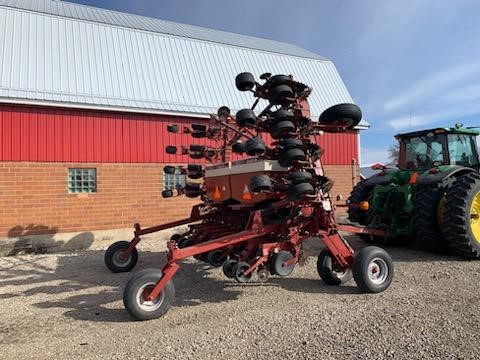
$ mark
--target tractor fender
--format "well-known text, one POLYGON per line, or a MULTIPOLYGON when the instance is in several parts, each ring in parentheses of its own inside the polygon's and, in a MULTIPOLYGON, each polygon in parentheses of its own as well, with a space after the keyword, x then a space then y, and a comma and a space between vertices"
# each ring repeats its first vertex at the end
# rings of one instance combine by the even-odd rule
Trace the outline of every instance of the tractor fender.
POLYGON ((443 187, 448 187, 451 183, 454 176, 461 175, 468 173, 475 172, 475 170, 471 168, 457 165, 452 165, 444 170, 440 168, 438 173, 431 173, 428 171, 418 177, 417 182, 416 180, 417 185, 432 185, 437 184, 443 187))
POLYGON ((396 169, 386 169, 379 173, 374 175, 364 180, 365 185, 370 186, 380 185, 384 184, 389 183, 392 177, 398 170, 396 169))

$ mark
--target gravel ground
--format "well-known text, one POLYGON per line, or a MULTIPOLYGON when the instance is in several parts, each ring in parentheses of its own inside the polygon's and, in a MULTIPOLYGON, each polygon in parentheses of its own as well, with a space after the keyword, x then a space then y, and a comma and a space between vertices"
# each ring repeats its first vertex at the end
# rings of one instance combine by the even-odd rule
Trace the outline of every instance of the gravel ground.
MULTIPOLYGON (((389 250, 395 261, 395 279, 390 289, 382 294, 360 294, 353 281, 340 287, 325 286, 318 277, 315 264, 320 244, 308 244, 309 260, 305 266, 299 267, 287 278, 272 278, 265 284, 240 284, 224 278, 220 269, 212 269, 195 261, 186 261, 174 278, 176 294, 174 305, 163 318, 146 322, 131 321, 121 302, 123 287, 131 274, 110 274, 103 264, 103 251, 87 251, 70 254, 19 256, 0 259, 0 359, 199 359, 268 358, 349 359, 372 358, 425 359, 433 358, 480 359, 480 261, 469 262, 453 257, 445 257, 399 248, 389 250)), ((135 271, 150 267, 160 267, 165 258, 163 242, 148 240, 140 244, 140 259, 135 271)), ((361 242, 353 241, 355 246, 361 246, 361 242)))

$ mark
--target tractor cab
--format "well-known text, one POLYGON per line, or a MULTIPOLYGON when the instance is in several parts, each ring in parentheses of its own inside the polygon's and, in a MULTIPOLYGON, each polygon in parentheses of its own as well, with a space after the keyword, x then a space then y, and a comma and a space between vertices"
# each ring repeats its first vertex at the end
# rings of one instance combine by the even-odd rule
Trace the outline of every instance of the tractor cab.
POLYGON ((479 160, 476 139, 480 132, 476 130, 456 126, 455 128, 439 128, 408 133, 397 135, 396 138, 399 142, 400 146, 399 151, 399 168, 402 170, 426 170, 443 165, 458 165, 479 170, 479 160))

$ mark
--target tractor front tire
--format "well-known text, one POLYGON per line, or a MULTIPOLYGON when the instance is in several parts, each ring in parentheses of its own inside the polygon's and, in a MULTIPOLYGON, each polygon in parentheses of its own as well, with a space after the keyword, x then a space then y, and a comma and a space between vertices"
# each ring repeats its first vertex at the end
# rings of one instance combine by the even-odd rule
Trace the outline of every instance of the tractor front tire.
MULTIPOLYGON (((366 201, 370 200, 370 195, 373 190, 372 186, 367 185, 364 181, 357 183, 353 189, 347 201, 348 204, 352 204, 357 205, 362 201, 366 201)), ((348 218, 350 222, 354 222, 363 225, 368 225, 368 211, 364 211, 358 207, 349 207, 347 211, 348 218)))
POLYGON ((444 217, 444 231, 448 242, 455 252, 469 259, 480 259, 480 174, 471 172, 456 179, 446 193, 446 197, 443 215, 444 217))

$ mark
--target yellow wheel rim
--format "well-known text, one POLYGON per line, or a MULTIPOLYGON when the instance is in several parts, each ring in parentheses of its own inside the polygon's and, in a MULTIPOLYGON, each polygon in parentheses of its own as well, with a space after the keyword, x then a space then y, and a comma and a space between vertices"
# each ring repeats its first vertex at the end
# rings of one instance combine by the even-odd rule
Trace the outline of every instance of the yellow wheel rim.
POLYGON ((438 204, 437 211, 437 222, 439 226, 441 231, 443 232, 443 227, 444 223, 443 219, 443 215, 445 204, 446 197, 445 196, 445 192, 440 199, 438 204))
POLYGON ((470 226, 472 234, 474 235, 475 241, 480 243, 480 192, 478 192, 474 197, 471 204, 470 211, 470 226))

